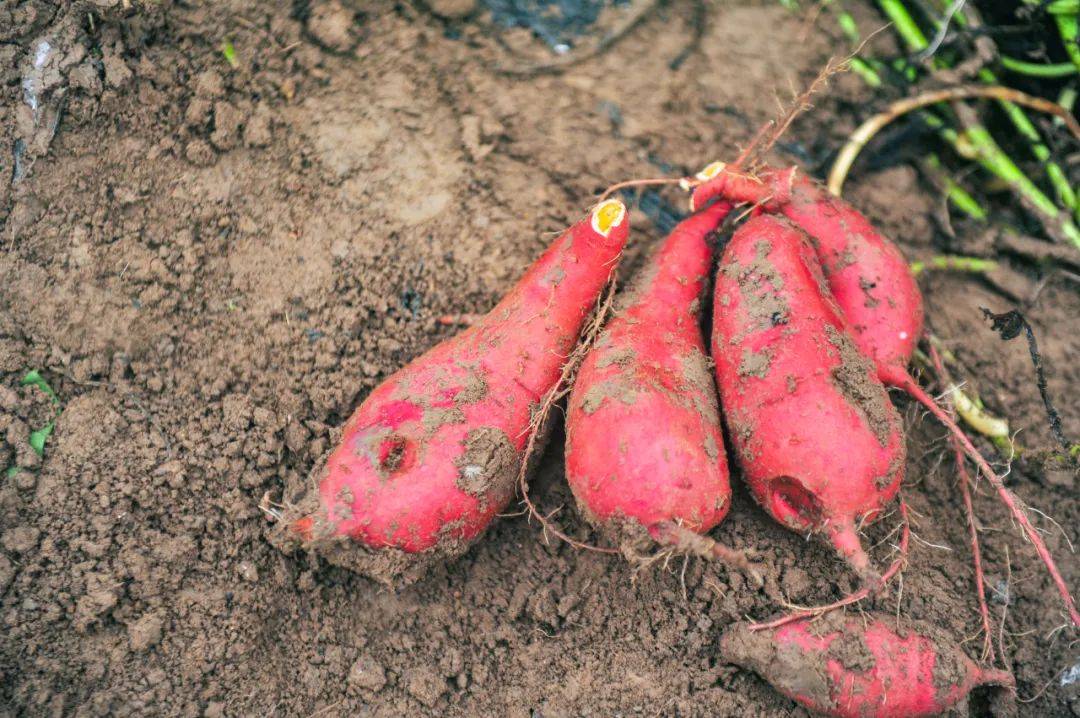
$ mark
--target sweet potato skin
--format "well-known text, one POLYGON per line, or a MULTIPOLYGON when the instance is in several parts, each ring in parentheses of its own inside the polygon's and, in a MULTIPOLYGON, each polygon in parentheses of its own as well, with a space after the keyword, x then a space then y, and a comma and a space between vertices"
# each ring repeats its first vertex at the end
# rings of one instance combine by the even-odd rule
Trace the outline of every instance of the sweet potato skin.
POLYGON ((311 547, 351 540, 359 551, 326 551, 329 559, 389 581, 409 567, 410 561, 364 561, 362 548, 409 554, 433 552, 451 556, 462 552, 512 499, 535 405, 560 376, 561 367, 618 258, 628 235, 629 217, 620 202, 606 202, 559 237, 497 305, 475 325, 429 350, 387 379, 368 396, 346 423, 339 443, 317 474, 318 498, 301 503, 291 529, 311 547))
POLYGON ((722 406, 737 457, 755 498, 776 520, 795 531, 825 531, 838 550, 862 573, 869 569, 853 527, 874 518, 897 493, 903 473, 905 451, 900 419, 872 365, 854 346, 839 309, 825 285, 814 250, 803 233, 784 218, 765 214, 752 218, 735 232, 723 255, 716 278, 712 346, 722 406))
POLYGON ((758 204, 766 211, 781 212, 811 237, 826 280, 848 324, 859 349, 874 360, 884 381, 892 384, 898 370, 904 370, 909 363, 922 330, 924 318, 922 296, 910 267, 896 245, 876 230, 866 217, 840 198, 831 195, 822 185, 795 168, 769 169, 752 178, 724 168, 693 191, 692 203, 703 203, 717 196, 758 204))
POLYGON ((754 671, 784 695, 815 712, 840 718, 910 718, 937 715, 960 703, 977 686, 990 684, 1011 687, 1015 683, 1009 673, 979 667, 948 639, 930 627, 907 621, 897 628, 897 617, 877 614, 849 615, 834 613, 816 620, 802 619, 771 630, 753 631, 746 622, 733 625, 722 634, 720 655, 727 661, 754 671))
POLYGON ((713 253, 707 238, 731 208, 726 203, 713 206, 679 223, 655 254, 579 368, 567 410, 566 470, 568 482, 585 516, 617 541, 625 538, 628 520, 656 535, 657 525, 673 521, 699 534, 717 525, 728 512, 731 492, 715 391, 700 325, 700 307, 713 253))

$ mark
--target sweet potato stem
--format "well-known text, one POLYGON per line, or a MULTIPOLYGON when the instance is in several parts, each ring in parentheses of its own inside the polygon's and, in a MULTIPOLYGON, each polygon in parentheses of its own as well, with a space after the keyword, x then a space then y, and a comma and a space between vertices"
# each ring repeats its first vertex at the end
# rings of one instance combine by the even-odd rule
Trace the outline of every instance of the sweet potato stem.
MULTIPOLYGON (((1033 154, 1044 166, 1046 174, 1062 204, 1070 210, 1075 210, 1077 198, 1063 169, 1051 157, 1050 151, 1040 136, 1033 122, 1019 106, 1005 98, 1000 98, 999 104, 1020 135, 1027 141, 1033 154)), ((881 6, 893 22, 903 23, 909 32, 901 33, 906 44, 912 51, 925 52, 930 46, 901 0, 880 0, 881 6)), ((954 18, 958 26, 978 26, 981 21, 975 8, 967 7, 956 13, 954 18)), ((988 85, 999 85, 999 79, 993 71, 983 66, 976 74, 980 81, 988 85)), ((1016 188, 1033 204, 1037 205, 1041 190, 1033 186, 1016 188)), ((1008 165, 1013 165, 1007 157, 1008 165)))
POLYGON ((917 260, 910 263, 911 273, 917 276, 928 269, 946 270, 975 273, 984 273, 991 272, 998 268, 998 263, 993 260, 977 257, 950 255, 938 255, 926 260, 917 260))
MULTIPOLYGON (((852 134, 840 152, 830 171, 828 186, 832 193, 839 196, 843 182, 858 153, 885 126, 906 113, 936 104, 972 97, 990 97, 1030 106, 1062 118, 1074 135, 1080 137, 1080 126, 1072 115, 1055 103, 1002 86, 964 85, 927 92, 892 103, 882 112, 868 119, 852 134)), ((1008 182, 1043 219, 1049 230, 1055 228, 1072 243, 1080 247, 1080 232, 1056 205, 1044 195, 1001 149, 991 135, 967 106, 957 105, 956 111, 965 131, 958 137, 957 152, 977 161, 987 169, 1008 182)))
POLYGON ((1080 616, 1070 592, 1041 536, 1031 523, 1021 500, 1007 487, 966 435, 947 412, 929 395, 922 388, 906 370, 901 370, 896 377, 890 377, 889 382, 905 391, 920 403, 951 432, 963 449, 994 488, 1003 502, 1022 527, 1026 536, 1032 543, 1051 576, 1074 626, 1080 627, 1080 616))
MULTIPOLYGON (((920 110, 917 115, 961 156, 978 162, 988 171, 1008 183, 1024 205, 1037 213, 1050 234, 1060 235, 1075 246, 1080 246, 1080 232, 1073 223, 1019 168, 999 147, 981 123, 966 126, 961 133, 946 124, 942 118, 928 110, 920 110)), ((1049 150, 1032 122, 1020 107, 1005 97, 998 97, 1001 107, 1018 131, 1028 142, 1034 155, 1043 164, 1060 202, 1071 211, 1078 208, 1077 197, 1061 167, 1051 159, 1049 150)), ((894 24, 906 46, 913 52, 925 52, 929 46, 929 41, 901 0, 879 0, 879 6, 894 24)), ((968 193, 954 183, 947 183, 946 191, 957 207, 977 219, 983 219, 986 213, 969 211, 978 204, 968 193)), ((873 61, 865 61, 852 68, 872 87, 880 87, 884 82, 873 61)), ((858 29, 850 15, 841 13, 837 21, 846 36, 854 43, 859 39, 858 29)), ((982 68, 977 74, 979 81, 991 85, 998 84, 998 79, 990 69, 982 68)), ((977 23, 978 17, 969 18, 962 12, 955 15, 956 22, 961 25, 977 23)), ((915 80, 914 68, 908 63, 903 63, 909 80, 915 80)), ((830 189, 839 194, 834 181, 830 181, 830 189)), ((941 60, 934 60, 935 65, 942 66, 941 60)))
MULTIPOLYGON (((936 155, 931 154, 926 157, 926 166, 939 177, 947 196, 957 208, 975 219, 986 220, 987 212, 969 192, 945 174, 936 155)), ((885 83, 880 73, 886 69, 879 60, 852 57, 851 68, 858 75, 872 88, 879 88, 885 83)), ((954 130, 946 128, 942 119, 928 110, 923 109, 916 112, 919 119, 941 136, 948 144, 953 144, 957 136, 954 130)), ((853 45, 861 44, 861 35, 854 19, 847 11, 841 11, 837 16, 837 23, 853 45)))

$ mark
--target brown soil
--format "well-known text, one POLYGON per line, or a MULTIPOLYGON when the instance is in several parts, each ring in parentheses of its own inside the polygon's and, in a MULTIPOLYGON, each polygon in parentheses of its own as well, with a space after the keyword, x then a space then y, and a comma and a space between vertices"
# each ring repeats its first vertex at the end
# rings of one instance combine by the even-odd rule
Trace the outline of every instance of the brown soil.
MULTIPOLYGON (((768 3, 710 3, 703 40, 677 71, 668 66, 692 36, 693 3, 668 3, 613 48, 561 75, 513 78, 490 69, 507 61, 482 16, 446 21, 419 2, 209 3, 2 1, 0 9, 0 465, 21 467, 0 482, 0 715, 791 715, 796 709, 754 675, 726 666, 717 656, 718 632, 736 619, 771 615, 780 599, 816 603, 851 590, 854 583, 829 550, 773 525, 740 487, 716 539, 757 553, 771 569, 761 593, 734 572, 693 559, 635 572, 625 560, 546 541, 535 524, 519 513, 504 518, 468 553, 398 593, 306 555, 279 552, 258 502, 307 477, 356 403, 387 374, 452 332, 438 316, 486 311, 555 233, 582 214, 598 189, 620 179, 658 174, 649 156, 691 172, 717 156, 729 157, 776 108, 775 96, 809 79, 842 41, 768 3), (47 396, 19 382, 28 369, 40 369, 64 406, 41 459, 25 441, 54 414, 47 396), (31 77, 41 111, 26 105, 25 77, 31 77), (45 36, 53 41, 36 69, 35 54, 45 36), (235 68, 221 53, 226 39, 235 47, 235 68)), ((961 508, 940 430, 898 396, 910 429, 907 495, 918 521, 902 594, 890 589, 873 605, 939 626, 975 655, 977 615, 961 508)), ((991 587, 1002 587, 1011 566, 1005 646, 1022 695, 1043 694, 1020 713, 1063 716, 1080 710, 1077 684, 1063 689, 1055 676, 1077 662, 1071 633, 1045 637, 1063 622, 1052 584, 1001 508, 981 487, 977 499, 991 587)), ((963 378, 1035 448, 1051 444, 1024 345, 1002 342, 985 326, 977 307, 1003 310, 1012 304, 977 279, 933 273, 924 280, 930 325, 960 358, 963 378)), ((932 254, 938 202, 908 166, 852 176, 850 198, 914 256, 932 254)), ((1061 277, 1050 281, 1027 315, 1038 334, 1067 436, 1080 437, 1080 338, 1074 330, 1080 295, 1061 277)), ((787 136, 814 155, 837 148, 871 98, 847 76, 787 136)), ((1075 473, 1016 463, 1008 480, 1027 501, 1056 518, 1074 543, 1080 541, 1075 473)), ((562 478, 558 433, 531 486, 542 511, 573 505, 562 478)), ((638 212, 626 269, 634 269, 659 233, 638 212)), ((1071 587, 1080 587, 1080 569, 1058 530, 1046 535, 1071 587)), ((568 507, 555 516, 569 533, 589 539, 584 520, 568 507)), ((872 546, 896 524, 895 514, 869 530, 872 546)))

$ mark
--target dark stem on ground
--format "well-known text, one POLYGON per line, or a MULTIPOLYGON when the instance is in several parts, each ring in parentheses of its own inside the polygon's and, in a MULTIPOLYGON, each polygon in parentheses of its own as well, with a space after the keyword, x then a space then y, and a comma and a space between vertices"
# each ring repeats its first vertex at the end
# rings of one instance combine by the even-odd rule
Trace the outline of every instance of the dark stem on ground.
POLYGON ((1056 409, 1049 394, 1043 365, 1036 338, 1030 325, 1024 316, 1016 309, 996 315, 985 307, 981 307, 984 316, 991 321, 991 328, 998 333, 1005 342, 1018 337, 1021 331, 1025 333, 1029 351, 1036 374, 1036 383, 1047 413, 1051 431, 1058 443, 1068 452, 1071 446, 1062 432, 1060 415, 1056 409))

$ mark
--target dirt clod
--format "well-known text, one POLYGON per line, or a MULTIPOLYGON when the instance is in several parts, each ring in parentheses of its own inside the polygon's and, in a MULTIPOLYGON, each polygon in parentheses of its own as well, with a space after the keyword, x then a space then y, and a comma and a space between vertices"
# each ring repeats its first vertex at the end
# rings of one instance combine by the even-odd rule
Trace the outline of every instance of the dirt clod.
POLYGON ((314 40, 326 49, 339 53, 344 53, 349 51, 356 45, 357 39, 354 29, 354 13, 337 0, 320 0, 311 4, 310 13, 307 23, 307 27, 314 40))
POLYGON ((434 671, 427 667, 419 667, 409 670, 404 676, 404 683, 406 691, 423 705, 429 708, 433 708, 447 689, 445 680, 434 671))
POLYGON ((130 647, 132 651, 139 653, 143 652, 157 645, 161 640, 164 621, 164 617, 158 612, 146 614, 127 626, 130 647))
POLYGON ((837 331, 830 326, 826 326, 826 332, 829 343, 835 348, 839 356, 839 363, 832 369, 832 378, 834 383, 852 406, 859 412, 882 446, 888 445, 892 427, 898 425, 896 418, 896 410, 888 400, 888 396, 876 378, 876 371, 872 363, 859 352, 849 334, 837 331))
POLYGON ((347 681, 350 688, 355 691, 363 691, 376 692, 383 688, 387 681, 384 669, 378 661, 367 655, 362 655, 353 662, 348 674, 347 681))

